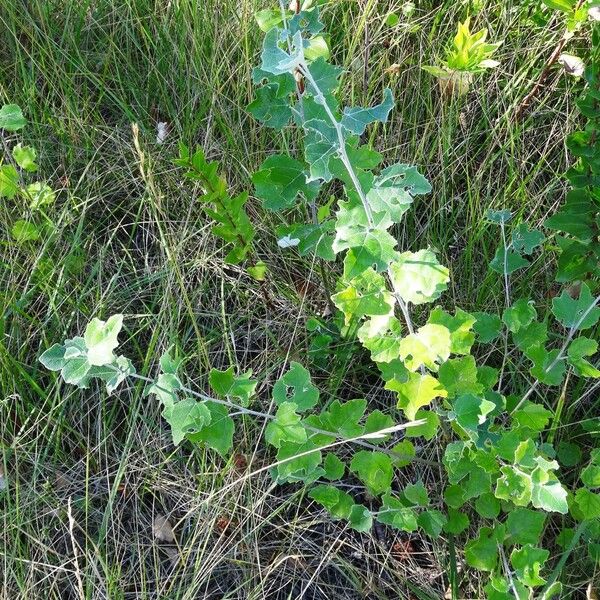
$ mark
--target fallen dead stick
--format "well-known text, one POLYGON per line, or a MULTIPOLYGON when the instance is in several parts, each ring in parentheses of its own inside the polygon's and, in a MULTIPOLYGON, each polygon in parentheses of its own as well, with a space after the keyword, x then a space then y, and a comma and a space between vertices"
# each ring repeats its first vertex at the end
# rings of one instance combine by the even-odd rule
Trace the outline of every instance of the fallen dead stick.
MULTIPOLYGON (((552 53, 545 63, 544 67, 532 89, 523 99, 517 108, 513 117, 514 121, 518 121, 522 118, 523 114, 529 107, 529 106, 548 77, 551 68, 556 62, 560 56, 567 42, 570 38, 566 30, 561 39, 552 53)), ((584 4, 585 0, 578 0, 574 10, 577 10, 584 4)))

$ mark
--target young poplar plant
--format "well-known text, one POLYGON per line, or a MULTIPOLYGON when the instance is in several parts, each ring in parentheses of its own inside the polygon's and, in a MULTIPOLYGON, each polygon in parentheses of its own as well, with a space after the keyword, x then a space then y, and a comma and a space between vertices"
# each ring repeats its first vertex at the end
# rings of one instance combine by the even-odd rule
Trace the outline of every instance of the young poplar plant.
MULTIPOLYGON (((530 298, 511 299, 510 274, 530 264, 527 258, 544 242, 544 234, 521 223, 507 231, 511 214, 504 210, 489 214, 500 226, 503 242, 490 266, 504 276, 506 307, 501 316, 478 312, 474 316, 456 307, 453 315, 435 306, 424 323, 412 324, 411 307, 437 301, 446 289, 450 271, 439 263, 432 249, 401 251, 392 232, 417 195, 430 192, 429 183, 412 167, 400 163, 381 168, 382 156, 360 143, 360 137, 373 122, 385 122, 393 105, 391 90, 382 90, 383 102, 373 107, 341 107, 336 96, 341 70, 321 59, 308 60, 303 50, 323 28, 316 9, 291 15, 282 9, 280 22, 266 33, 260 66, 253 76, 262 85, 250 110, 267 125, 280 129, 290 122, 305 133, 304 156, 277 155, 268 158, 253 178, 257 195, 267 210, 285 210, 304 205, 306 213, 320 215, 319 194, 335 178, 343 184, 346 198, 338 202, 335 217, 293 224, 281 231, 280 247, 296 246, 301 255, 314 252, 321 257, 343 256, 343 274, 332 299, 380 369, 386 388, 397 393, 397 405, 408 419, 421 419, 424 425, 408 429, 401 444, 403 453, 415 452, 408 438, 416 434, 431 440, 442 425, 445 439, 455 437, 446 447, 443 461, 449 481, 442 495, 431 499, 420 481, 399 490, 393 472, 407 463, 381 451, 360 451, 350 461, 350 469, 380 503, 373 515, 379 521, 408 532, 418 529, 433 537, 471 532, 464 548, 467 565, 491 574, 485 590, 490 598, 526 598, 535 592, 547 598, 559 592, 556 568, 547 580, 541 576, 550 552, 541 546, 549 514, 569 515, 579 523, 565 549, 564 561, 581 535, 597 536, 600 497, 585 474, 597 468, 598 454, 594 453, 581 475, 582 486, 571 493, 559 479, 559 464, 548 424, 556 425, 556 414, 541 402, 533 402, 533 393, 541 386, 556 387, 564 384, 567 371, 578 376, 597 377, 596 369, 584 358, 594 355, 597 342, 577 334, 596 325, 600 316, 597 301, 584 281, 575 299, 565 291, 553 302, 552 313, 565 337, 558 348, 547 347, 549 320, 537 321, 537 310, 530 298), (506 360, 511 342, 529 363, 533 384, 508 388, 503 383, 505 361, 500 368, 478 364, 471 352, 472 345, 490 343, 499 335, 506 340, 506 360)), ((312 490, 310 494, 336 517, 342 516, 337 503, 340 489, 330 484, 312 490)))
MULTIPOLYGON (((600 378, 600 372, 590 361, 598 346, 593 338, 579 335, 599 323, 599 299, 591 293, 597 285, 589 262, 576 273, 582 280, 575 295, 564 292, 553 300, 552 315, 541 319, 531 298, 511 298, 511 275, 529 264, 529 257, 544 247, 545 235, 519 222, 515 227, 508 211, 489 212, 489 219, 500 227, 502 243, 490 267, 503 278, 506 306, 501 315, 432 306, 428 313, 423 309, 443 298, 449 282, 449 269, 440 264, 433 249, 399 249, 394 229, 419 195, 430 193, 431 186, 415 167, 400 163, 383 166, 383 156, 360 141, 368 126, 386 121, 394 105, 391 89, 381 90, 382 102, 372 107, 341 106, 338 95, 342 70, 311 51, 324 28, 317 7, 308 3, 306 10, 284 8, 260 15, 265 35, 260 66, 253 71, 258 95, 248 110, 266 125, 279 130, 290 126, 304 135, 301 152, 269 156, 253 176, 255 194, 266 210, 307 217, 278 229, 279 247, 330 261, 340 260, 343 268, 331 299, 342 315, 349 336, 355 334, 368 351, 386 389, 397 397, 388 411, 370 410, 365 399, 323 401, 305 366, 293 361, 272 388, 273 415, 253 409, 257 384, 251 373, 212 369, 208 379, 213 392, 210 396, 186 386, 181 360, 167 351, 160 359, 160 371, 154 379, 137 374, 128 358, 115 354, 123 316, 92 320, 83 335, 50 347, 39 359, 48 369, 59 371, 65 382, 86 388, 93 377, 102 380, 110 394, 128 377, 147 381, 146 393, 157 397, 176 444, 184 440, 201 442, 225 456, 232 449, 235 424, 232 413, 266 420, 265 440, 277 457, 270 471, 277 482, 305 485, 311 499, 355 530, 367 532, 376 521, 405 532, 420 531, 434 539, 464 536, 464 563, 489 575, 484 591, 491 600, 553 597, 561 591, 556 576, 581 538, 599 549, 600 451, 576 459, 576 448, 553 448, 560 405, 544 401, 566 386, 567 376, 600 378), (424 461, 412 439, 436 440, 442 447, 446 481, 433 491, 413 475, 424 461), (471 349, 503 339, 505 359, 497 366, 479 365, 471 349), (526 376, 505 377, 506 363, 514 351, 528 366, 526 376), (334 180, 340 183, 344 193, 330 213, 330 194, 334 180), (563 543, 562 557, 553 568, 547 544, 563 543), (413 482, 401 487, 397 470, 406 469, 413 482), (560 466, 576 467, 576 474, 565 483, 560 466), (412 321, 417 305, 419 320, 412 321)), ((565 232, 558 269, 573 274, 574 247, 589 254, 597 242, 596 162, 582 163, 572 176, 596 211, 587 230, 577 228, 577 202, 568 203, 548 225, 565 232)), ((252 240, 244 217, 214 232, 233 247, 230 262, 242 261, 252 240)), ((201 155, 184 152, 180 160, 199 179, 213 179, 208 193, 221 190, 222 182, 201 155)), ((596 117, 598 94, 596 78, 582 106, 596 117)), ((219 197, 211 195, 213 219, 224 226, 219 197)), ((585 142, 596 148, 594 135, 585 142)))

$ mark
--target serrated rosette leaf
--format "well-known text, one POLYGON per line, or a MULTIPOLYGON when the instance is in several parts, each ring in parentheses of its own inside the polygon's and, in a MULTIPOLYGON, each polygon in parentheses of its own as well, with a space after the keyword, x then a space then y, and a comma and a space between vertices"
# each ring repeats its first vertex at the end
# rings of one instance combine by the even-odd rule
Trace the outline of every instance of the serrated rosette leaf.
POLYGON ((596 307, 597 301, 593 297, 587 284, 583 283, 581 286, 578 298, 574 299, 565 291, 558 297, 553 299, 552 304, 552 311, 557 320, 566 328, 575 328, 581 330, 587 329, 594 326, 600 318, 600 308, 596 307))
POLYGON ((310 438, 308 440, 302 443, 297 443, 289 441, 281 441, 281 446, 278 451, 277 455, 276 480, 280 483, 291 482, 289 483, 302 482, 306 485, 312 484, 326 473, 321 466, 322 460, 322 454, 318 446, 310 438))
MULTIPOLYGON (((346 402, 333 401, 327 410, 320 415, 320 423, 323 429, 345 438, 350 438, 359 436, 364 432, 364 427, 360 422, 366 409, 367 403, 365 399, 354 399, 346 402)), ((308 417, 307 422, 311 419, 308 417)))
POLYGON ((575 494, 575 506, 583 519, 597 519, 600 515, 600 494, 591 491, 585 488, 579 488, 575 494))
POLYGON ((418 527, 416 514, 413 508, 404 504, 401 499, 394 497, 388 492, 382 498, 382 504, 381 508, 377 514, 377 521, 391 526, 402 531, 411 532, 416 531, 418 527))
POLYGON ((314 407, 318 403, 319 397, 319 389, 312 383, 309 371, 299 363, 291 361, 289 370, 277 380, 273 388, 273 398, 277 405, 281 406, 285 403, 293 403, 297 412, 303 412, 314 407))
POLYGON ((119 356, 109 365, 110 369, 107 369, 107 374, 101 379, 105 380, 107 393, 110 395, 130 376, 136 373, 136 370, 132 362, 124 356, 119 356))
POLYGON ((544 549, 533 547, 530 543, 521 548, 513 550, 510 557, 510 561, 519 580, 525 585, 533 587, 542 585, 547 581, 540 576, 540 572, 549 556, 549 551, 544 549))
POLYGON ((589 357, 595 355, 598 348, 598 344, 595 340, 585 337, 580 337, 572 341, 568 349, 568 361, 575 369, 578 375, 583 377, 600 378, 600 370, 590 363, 585 357, 589 357))
POLYGON ((428 324, 434 324, 441 325, 447 328, 450 332, 451 344, 450 350, 452 354, 468 355, 475 340, 475 334, 472 330, 477 320, 474 316, 466 312, 459 308, 456 309, 454 317, 439 307, 435 307, 431 312, 428 319, 428 324))
POLYGON ((296 412, 298 407, 294 402, 284 402, 280 404, 275 416, 275 419, 268 423, 265 432, 265 440, 270 444, 277 448, 281 447, 282 442, 288 442, 296 444, 304 443, 307 439, 307 433, 305 428, 301 423, 301 416, 296 412))
POLYGON ((521 298, 516 301, 509 307, 505 309, 502 316, 502 320, 513 334, 518 332, 525 327, 532 323, 537 316, 537 312, 535 307, 533 301, 525 298, 521 298))
POLYGON ((512 246, 517 252, 521 252, 528 255, 532 253, 534 249, 542 244, 546 237, 539 231, 535 229, 529 229, 526 223, 521 223, 512 231, 512 246))
POLYGON ((459 395, 466 394, 480 395, 484 390, 484 386, 479 382, 478 373, 476 362, 473 356, 468 355, 463 357, 447 360, 440 366, 438 376, 440 381, 447 391, 448 397, 453 398, 459 395))
POLYGON ((465 547, 465 559, 468 565, 479 570, 488 571, 494 571, 499 560, 498 547, 498 542, 495 537, 493 529, 486 527, 482 527, 479 531, 479 536, 475 539, 468 541, 465 547))
POLYGON ((568 513, 567 492, 561 484, 557 477, 548 469, 540 466, 533 470, 531 477, 532 483, 532 487, 531 500, 534 507, 539 508, 548 512, 557 512, 563 514, 568 513))
POLYGON ((297 224, 279 227, 277 230, 278 240, 278 245, 282 248, 293 247, 297 248, 298 252, 302 257, 313 253, 318 257, 324 260, 331 261, 335 260, 335 254, 332 247, 335 228, 335 223, 331 218, 321 223, 315 224, 297 224))
POLYGON ((87 350, 87 359, 91 365, 100 366, 110 363, 115 359, 113 351, 118 345, 117 338, 122 326, 123 320, 123 315, 118 314, 110 317, 106 322, 96 318, 91 321, 86 328, 84 335, 84 339, 87 350))
POLYGON ((431 187, 426 179, 420 175, 415 167, 403 164, 395 164, 383 170, 379 175, 375 177, 367 193, 367 199, 374 213, 387 212, 393 222, 398 224, 404 214, 411 206, 414 195, 425 194, 430 191, 431 187))
POLYGON ((308 496, 325 508, 334 519, 349 519, 351 511, 355 503, 353 498, 345 492, 331 485, 325 485, 321 484, 314 487, 309 491, 308 496))
POLYGON ((189 440, 195 442, 201 442, 218 452, 221 456, 225 457, 233 446, 234 420, 230 417, 227 407, 219 403, 208 401, 205 404, 210 413, 210 421, 204 424, 202 428, 196 432, 191 432, 186 434, 189 440))
POLYGON ((294 35, 298 32, 304 32, 308 34, 315 35, 323 30, 324 26, 320 19, 320 12, 313 8, 309 10, 302 10, 292 15, 288 22, 288 28, 290 35, 294 35))
POLYGON ((309 92, 315 94, 317 90, 325 96, 329 95, 336 90, 339 84, 339 77, 343 69, 329 63, 323 57, 320 57, 307 66, 313 80, 307 80, 307 85, 309 92), (314 80, 314 86, 312 82, 314 80))
POLYGON ((267 126, 276 129, 281 129, 287 125, 292 116, 292 111, 288 97, 278 97, 279 87, 277 84, 269 84, 261 87, 257 90, 255 100, 248 105, 247 109, 255 118, 263 123, 267 126))
POLYGON ((502 327, 502 322, 499 316, 493 314, 482 312, 473 313, 477 320, 473 328, 477 335, 477 339, 479 343, 489 343, 496 339, 500 334, 502 327))
POLYGON ((382 452, 361 450, 354 455, 350 465, 350 471, 356 474, 359 479, 363 482, 370 493, 374 495, 379 495, 390 490, 393 474, 393 465, 390 457, 382 452))
POLYGON ((209 374, 209 383, 214 392, 221 397, 236 401, 243 406, 248 406, 252 397, 254 396, 258 381, 251 379, 252 371, 250 370, 243 374, 235 375, 233 365, 224 371, 213 368, 209 374))
POLYGON ((145 396, 152 394, 156 395, 161 403, 166 407, 169 408, 177 402, 179 398, 179 392, 183 386, 178 376, 173 373, 161 373, 153 383, 147 387, 144 393, 145 396))
POLYGON ((494 403, 473 394, 461 394, 453 403, 453 410, 456 421, 463 429, 475 432, 486 422, 487 416, 497 407, 494 403))
POLYGON ((560 351, 557 349, 549 351, 542 345, 538 345, 530 348, 525 352, 526 356, 532 361, 533 365, 530 369, 530 374, 543 384, 553 386, 557 386, 562 383, 566 369, 565 358, 560 355, 560 351))
POLYGON ((15 104, 9 104, 1 106, 0 110, 0 128, 10 132, 14 132, 26 126, 27 121, 24 117, 21 108, 15 104))
POLYGON ((290 41, 290 52, 285 51, 282 47, 282 43, 283 31, 277 27, 273 27, 265 35, 261 57, 261 69, 266 72, 276 75, 293 72, 300 65, 303 58, 303 54, 304 46, 302 36, 300 31, 296 32, 290 41))
POLYGON ((170 426, 173 443, 176 445, 180 444, 187 435, 197 433, 210 423, 211 419, 211 414, 205 403, 199 402, 191 398, 185 398, 171 405, 165 406, 163 410, 163 416, 170 426))
POLYGON ((490 263, 490 268, 499 273, 508 275, 531 264, 529 261, 521 256, 519 253, 504 247, 499 247, 496 252, 494 257, 490 263))
POLYGON ((309 128, 306 133, 305 152, 305 159, 309 166, 310 180, 329 182, 334 176, 335 169, 332 166, 332 162, 338 155, 340 146, 338 140, 337 133, 333 127, 329 126, 327 122, 322 120, 312 120, 305 122, 305 127, 309 128))

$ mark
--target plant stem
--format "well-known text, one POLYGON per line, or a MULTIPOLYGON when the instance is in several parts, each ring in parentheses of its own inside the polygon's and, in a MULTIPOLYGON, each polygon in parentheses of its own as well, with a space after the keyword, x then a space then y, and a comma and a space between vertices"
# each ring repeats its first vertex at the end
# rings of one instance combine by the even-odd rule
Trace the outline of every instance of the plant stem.
MULTIPOLYGON (((410 460, 410 461, 431 466, 439 466, 439 463, 403 454, 367 442, 362 438, 369 437, 374 437, 379 433, 384 436, 387 432, 387 428, 374 432, 364 433, 353 438, 345 438, 334 432, 320 429, 304 424, 303 425, 306 429, 314 433, 324 435, 337 437, 339 441, 332 445, 337 445, 347 443, 352 443, 373 450, 385 453, 397 459, 410 460)), ((275 420, 277 416, 253 410, 231 402, 227 400, 217 399, 182 385, 179 389, 183 392, 198 398, 203 401, 208 402, 212 402, 223 405, 236 410, 241 414, 245 414, 268 420, 275 420)), ((395 426, 394 430, 397 431, 413 426, 423 424, 424 420, 416 420, 395 426)), ((148 377, 134 373, 127 376, 147 383, 156 384, 154 380, 148 377)), ((116 367, 115 370, 122 371, 116 367)))
POLYGON ((515 600, 519 600, 519 595, 516 589, 511 570, 502 544, 498 542, 498 550, 502 560, 504 570, 510 585, 512 591, 515 598, 515 600))
MULTIPOLYGON (((549 75, 551 67, 558 59, 564 47, 571 37, 568 30, 566 28, 563 35, 552 53, 546 62, 536 82, 530 92, 525 96, 516 109, 514 115, 514 120, 519 121, 531 103, 549 75)), ((578 10, 586 0, 578 0, 578 1, 574 8, 574 11, 578 10)))
MULTIPOLYGON (((333 291, 332 290, 328 274, 325 268, 325 264, 323 259, 319 257, 318 261, 319 263, 319 269, 321 276, 323 285, 325 290, 327 305, 331 314, 335 314, 336 308, 332 300, 333 291)), ((319 226, 315 199, 313 199, 310 204, 311 219, 314 225, 319 226)), ((321 236, 318 243, 320 243, 323 236, 321 236)))
MULTIPOLYGON (((338 151, 343 164, 351 180, 364 208, 368 223, 372 229, 375 225, 370 204, 354 170, 346 151, 341 123, 336 119, 328 105, 323 94, 310 72, 307 65, 303 62, 300 66, 304 75, 314 89, 316 101, 323 106, 327 115, 336 131, 339 146, 338 151)), ((413 333, 414 329, 408 308, 406 304, 394 287, 392 274, 389 267, 387 271, 390 280, 390 284, 405 319, 409 333, 413 333)))
MULTIPOLYGON (((507 246, 506 239, 505 225, 502 221, 500 225, 504 251, 503 269, 505 297, 505 306, 508 310, 510 306, 510 289, 508 271, 507 265, 508 261, 508 253, 510 246, 507 246)), ((498 378, 498 390, 502 390, 502 385, 508 354, 508 333, 504 332, 503 335, 504 349, 499 377, 498 378)))
POLYGON ((303 74, 315 91, 315 101, 322 105, 331 123, 335 129, 338 140, 338 151, 343 164, 359 196, 364 208, 369 226, 373 228, 375 226, 370 205, 359 181, 355 173, 345 147, 345 142, 341 123, 336 119, 326 101, 325 97, 312 76, 306 63, 302 61, 299 66, 303 74))

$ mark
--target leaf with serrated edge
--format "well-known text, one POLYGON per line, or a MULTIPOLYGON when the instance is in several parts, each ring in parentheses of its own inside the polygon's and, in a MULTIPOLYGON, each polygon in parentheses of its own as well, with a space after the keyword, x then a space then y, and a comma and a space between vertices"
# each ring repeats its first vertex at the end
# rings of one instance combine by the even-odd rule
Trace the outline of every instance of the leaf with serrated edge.
POLYGON ((319 397, 319 389, 312 383, 309 371, 300 364, 296 362, 291 362, 289 370, 276 382, 273 388, 273 397, 276 403, 280 406, 287 402, 293 402, 298 412, 303 412, 313 407, 317 404, 319 397))
POLYGON ((7 131, 13 132, 23 128, 27 122, 24 117, 21 108, 15 104, 11 104, 7 105, 3 105, 0 109, 0 129, 4 129, 7 131))
POLYGON ((385 123, 394 105, 393 93, 387 87, 384 91, 384 98, 381 104, 366 108, 346 108, 344 110, 341 122, 342 127, 357 135, 362 135, 368 125, 376 121, 385 123))
POLYGON ((237 400, 243 406, 248 406, 250 398, 254 395, 258 381, 251 379, 252 370, 240 375, 234 375, 234 368, 233 366, 224 371, 220 371, 214 368, 209 372, 209 382, 211 387, 219 396, 237 400))
POLYGON ((276 414, 275 419, 268 424, 265 431, 265 438, 268 443, 280 449, 282 441, 294 443, 304 443, 307 439, 306 429, 301 423, 301 417, 296 411, 298 406, 291 402, 283 402, 279 407, 276 414))
POLYGON ((421 250, 415 253, 407 252, 401 253, 390 266, 392 281, 395 291, 406 301, 415 304, 421 304, 434 301, 445 291, 449 280, 449 272, 447 268, 440 265, 434 253, 430 250, 421 250))
POLYGON ((600 318, 600 309, 595 304, 595 300, 592 296, 589 287, 584 282, 581 287, 578 299, 574 299, 564 290, 560 297, 552 299, 552 312, 559 322, 566 328, 572 328, 576 327, 580 330, 587 329, 595 325, 600 318))
POLYGON ((392 462, 388 455, 380 452, 372 451, 359 451, 354 455, 350 465, 350 471, 356 474, 372 494, 378 495, 389 490, 391 485, 393 474, 392 462))
POLYGON ((428 406, 432 400, 438 397, 443 398, 447 396, 447 392, 437 379, 428 374, 410 373, 408 382, 402 383, 393 381, 385 387, 397 392, 398 396, 398 407, 402 409, 409 420, 414 420, 419 409, 424 406, 428 406))
POLYGON ((445 326, 434 324, 426 324, 420 328, 414 333, 410 334, 401 340, 399 357, 403 360, 406 367, 411 371, 416 371, 420 366, 424 366, 434 372, 438 370, 440 364, 444 363, 450 356, 451 341, 450 332, 445 326))
POLYGON ((392 224, 390 217, 385 213, 380 213, 373 215, 374 221, 373 225, 370 224, 364 209, 361 205, 352 205, 348 203, 340 202, 337 214, 336 229, 336 235, 333 245, 333 250, 337 253, 351 248, 355 249, 355 259, 361 266, 363 271, 373 266, 379 271, 385 271, 388 265, 396 256, 395 247, 397 243, 394 237, 389 234, 387 230, 392 224))
POLYGON ((95 317, 87 326, 84 334, 84 338, 87 349, 87 357, 90 364, 100 366, 113 362, 114 356, 113 350, 118 346, 117 336, 122 326, 123 319, 123 315, 119 314, 112 316, 105 322, 95 317))

